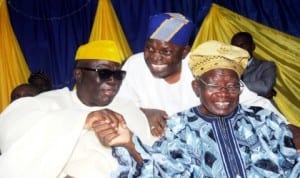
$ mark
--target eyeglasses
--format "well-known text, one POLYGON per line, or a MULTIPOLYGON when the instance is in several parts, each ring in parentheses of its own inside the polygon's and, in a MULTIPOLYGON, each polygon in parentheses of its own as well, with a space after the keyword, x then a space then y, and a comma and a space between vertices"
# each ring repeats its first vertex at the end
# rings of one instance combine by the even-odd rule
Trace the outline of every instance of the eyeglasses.
POLYGON ((126 75, 126 71, 121 70, 117 70, 113 71, 108 69, 96 69, 85 67, 77 67, 77 69, 80 69, 89 71, 93 71, 97 72, 100 79, 102 80, 106 80, 110 78, 111 76, 115 77, 113 78, 117 80, 122 80, 124 79, 126 75))
POLYGON ((228 92, 233 93, 241 93, 243 89, 244 86, 243 83, 239 82, 240 83, 236 85, 222 86, 219 85, 206 83, 204 80, 200 79, 197 79, 202 82, 209 91, 214 92, 218 92, 222 90, 222 89, 226 89, 228 92))

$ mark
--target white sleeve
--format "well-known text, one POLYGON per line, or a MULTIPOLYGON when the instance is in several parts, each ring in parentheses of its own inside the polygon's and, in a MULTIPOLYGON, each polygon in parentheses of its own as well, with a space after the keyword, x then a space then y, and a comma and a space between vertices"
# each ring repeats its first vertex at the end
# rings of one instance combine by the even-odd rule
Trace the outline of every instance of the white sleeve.
MULTIPOLYGON (((124 98, 132 101, 138 107, 142 106, 141 105, 140 99, 138 94, 136 90, 137 83, 136 78, 135 76, 138 70, 138 64, 136 64, 136 58, 140 56, 141 55, 134 55, 128 59, 122 68, 122 70, 124 70, 126 71, 126 75, 124 80, 123 80, 120 88, 117 94, 118 97, 124 98)), ((144 60, 142 59, 137 59, 140 60, 144 60)), ((140 85, 142 84, 137 84, 140 85)))
POLYGON ((274 112, 276 114, 282 118, 285 122, 285 123, 289 124, 289 122, 287 120, 269 100, 261 96, 259 96, 254 92, 249 90, 249 89, 244 83, 244 87, 242 92, 240 96, 240 103, 244 105, 253 106, 259 106, 274 112))
POLYGON ((19 99, 10 105, 8 107, 0 116, 0 145, 2 153, 0 160, 0 177, 11 177, 9 178, 26 177, 36 178, 40 177, 47 178, 56 177, 62 169, 69 158, 80 134, 85 121, 86 113, 65 107, 64 108, 54 109, 47 112, 47 103, 35 102, 34 97, 30 98, 19 99))

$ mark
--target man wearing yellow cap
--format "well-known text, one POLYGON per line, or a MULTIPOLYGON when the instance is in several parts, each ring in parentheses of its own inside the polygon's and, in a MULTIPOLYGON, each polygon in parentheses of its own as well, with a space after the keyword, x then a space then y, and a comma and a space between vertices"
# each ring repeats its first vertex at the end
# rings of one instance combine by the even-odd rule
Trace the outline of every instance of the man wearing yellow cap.
POLYGON ((101 145, 96 135, 98 130, 94 129, 101 123, 110 121, 112 125, 121 118, 124 118, 129 126, 145 140, 151 142, 151 135, 150 130, 147 124, 147 120, 141 111, 128 101, 115 97, 124 78, 127 72, 120 70, 122 60, 116 45, 113 41, 104 40, 87 43, 81 46, 77 49, 74 77, 76 81, 76 89, 70 92, 67 88, 50 91, 43 93, 34 97, 29 97, 21 98, 13 102, 0 116, 0 147, 2 154, 0 157, 0 178, 47 178, 66 177, 89 178, 110 177, 110 172, 115 169, 118 163, 113 157, 112 149, 101 145))
MULTIPOLYGON (((127 60, 122 69, 126 71, 127 75, 120 89, 118 95, 133 100, 136 106, 140 107, 150 121, 151 131, 154 135, 158 136, 163 133, 165 126, 165 119, 169 116, 179 111, 196 105, 199 101, 194 93, 190 83, 194 79, 190 71, 189 72, 186 56, 188 56, 190 50, 189 43, 190 37, 193 31, 193 22, 186 17, 178 13, 163 13, 152 16, 149 20, 144 52, 133 55, 127 60)), ((280 114, 274 106, 267 99, 260 97, 255 93, 250 91, 246 86, 240 97, 240 102, 244 104, 251 105, 262 106, 271 109, 280 114)))
MULTIPOLYGON (((194 77, 192 86, 195 93, 199 98, 199 104, 176 114, 167 120, 168 128, 162 138, 151 147, 144 146, 137 136, 126 128, 121 128, 119 136, 111 140, 106 140, 109 146, 122 146, 127 149, 131 157, 124 154, 117 154, 117 158, 127 163, 136 162, 139 166, 134 169, 128 165, 127 170, 119 171, 121 175, 138 175, 142 177, 210 177, 217 178, 272 177, 300 177, 300 165, 298 156, 292 140, 292 134, 285 124, 283 119, 270 110, 255 106, 248 106, 239 104, 239 97, 244 86, 240 81, 240 77, 246 66, 249 56, 248 52, 240 48, 215 41, 208 41, 198 46, 191 54, 189 61, 189 66, 194 77)), ((106 133, 102 132, 101 137, 105 138, 106 133)))

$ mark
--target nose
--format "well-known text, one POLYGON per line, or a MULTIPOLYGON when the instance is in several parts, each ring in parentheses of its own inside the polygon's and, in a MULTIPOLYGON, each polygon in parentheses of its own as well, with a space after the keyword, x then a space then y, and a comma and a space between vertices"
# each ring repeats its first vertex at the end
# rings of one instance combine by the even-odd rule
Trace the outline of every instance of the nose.
POLYGON ((222 91, 228 91, 228 88, 225 86, 221 86, 219 90, 222 91))
POLYGON ((228 88, 224 86, 223 86, 219 88, 219 93, 218 91, 219 95, 224 95, 225 96, 230 94, 229 88, 228 88))
POLYGON ((119 80, 115 79, 115 77, 113 75, 111 76, 107 79, 105 81, 108 85, 116 87, 117 85, 119 87, 121 84, 122 80, 119 80))
POLYGON ((151 61, 156 64, 159 63, 160 60, 161 62, 162 58, 162 57, 159 51, 158 50, 154 51, 151 55, 151 61))

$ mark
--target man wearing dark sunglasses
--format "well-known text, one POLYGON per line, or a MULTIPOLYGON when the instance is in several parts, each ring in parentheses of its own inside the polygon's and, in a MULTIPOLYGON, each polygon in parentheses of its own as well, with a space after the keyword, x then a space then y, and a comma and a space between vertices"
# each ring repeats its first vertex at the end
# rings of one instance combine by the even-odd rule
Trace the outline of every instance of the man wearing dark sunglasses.
POLYGON ((141 111, 131 102, 117 97, 115 97, 127 72, 121 70, 121 58, 119 54, 119 50, 113 41, 103 40, 88 43, 83 45, 78 48, 75 59, 74 77, 76 81, 76 85, 74 91, 69 91, 67 88, 49 91, 34 97, 21 98, 12 103, 0 116, 0 149, 2 153, 0 157, 0 177, 18 178, 19 177, 41 178, 68 177, 86 177, 91 178, 110 177, 110 172, 115 169, 118 163, 113 157, 115 150, 101 145, 95 133, 105 130, 105 127, 99 127, 100 124, 109 122, 112 125, 116 125, 121 118, 125 119, 129 127, 137 133, 143 139, 150 144, 153 142, 147 120, 141 111))

